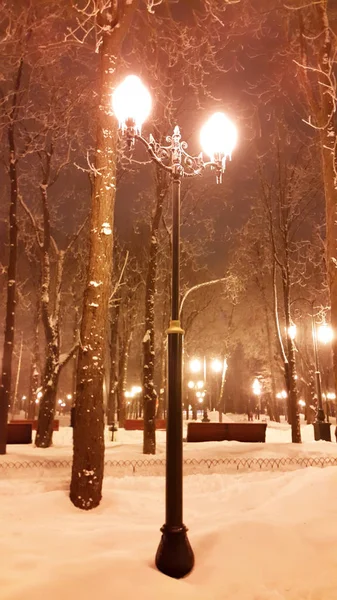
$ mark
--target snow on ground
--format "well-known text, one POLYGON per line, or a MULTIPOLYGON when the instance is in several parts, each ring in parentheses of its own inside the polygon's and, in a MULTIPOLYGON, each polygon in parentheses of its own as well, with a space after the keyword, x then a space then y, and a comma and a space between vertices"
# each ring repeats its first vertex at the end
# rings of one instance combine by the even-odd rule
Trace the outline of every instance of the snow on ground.
MULTIPOLYGON (((184 479, 184 514, 196 560, 194 571, 185 580, 175 581, 159 573, 154 566, 154 557, 160 538, 159 529, 164 520, 164 476, 128 476, 120 478, 107 475, 104 480, 103 499, 99 507, 87 513, 73 507, 68 497, 69 469, 45 469, 40 473, 34 469, 17 470, 0 470, 0 600, 133 600, 216 600, 337 600, 337 467, 328 467, 323 469, 311 467, 287 472, 261 471, 188 475, 184 479)), ((266 444, 245 444, 234 442, 184 444, 184 458, 337 456, 336 443, 314 442, 312 426, 302 425, 303 445, 291 445, 289 425, 268 423, 266 444)), ((71 459, 72 433, 70 427, 62 427, 54 436, 54 446, 46 451, 32 446, 8 446, 8 453, 1 461, 48 459, 71 459)), ((116 442, 110 442, 108 429, 106 459, 142 459, 142 432, 118 430, 116 442)), ((165 432, 157 433, 158 457, 164 458, 165 432)))
POLYGON ((112 600, 172 600, 251 600, 335 600, 337 587, 337 504, 337 468, 331 467, 324 469, 312 468, 286 473, 248 473, 229 475, 193 475, 185 478, 185 518, 196 560, 194 570, 185 580, 175 581, 155 570, 154 557, 160 538, 159 528, 163 523, 164 481, 162 477, 127 477, 120 479, 109 477, 105 479, 103 500, 99 508, 87 513, 74 508, 67 497, 68 483, 63 480, 0 480, 1 505, 0 520, 0 596, 1 600, 112 600))
MULTIPOLYGON (((322 441, 314 442, 314 434, 313 425, 301 424, 302 444, 291 444, 291 435, 290 426, 284 422, 280 423, 268 422, 265 445, 261 443, 216 442, 184 443, 184 458, 224 458, 229 457, 236 458, 273 458, 281 456, 308 456, 337 455, 337 450, 334 433, 335 423, 331 424, 331 435, 332 443, 322 441)), ((7 449, 7 455, 2 459, 8 462, 47 459, 70 459, 72 454, 72 429, 68 426, 62 426, 59 431, 53 433, 53 447, 46 449, 40 449, 30 445, 10 445, 7 449)), ((111 434, 107 427, 105 431, 106 459, 115 460, 138 460, 144 458, 142 450, 143 431, 126 431, 120 428, 115 434, 115 441, 111 443, 111 434)), ((162 460, 165 456, 165 443, 166 431, 156 431, 157 451, 156 456, 162 460)), ((233 421, 241 417, 239 415, 224 415, 224 420, 233 421)), ((218 413, 210 413, 212 420, 217 420, 218 413)), ((184 421, 184 434, 186 437, 187 425, 184 421)))

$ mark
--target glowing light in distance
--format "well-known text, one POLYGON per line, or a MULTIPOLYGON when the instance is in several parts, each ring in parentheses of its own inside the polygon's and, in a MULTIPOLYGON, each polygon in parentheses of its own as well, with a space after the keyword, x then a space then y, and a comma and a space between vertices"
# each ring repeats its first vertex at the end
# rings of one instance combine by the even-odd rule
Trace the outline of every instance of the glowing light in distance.
POLYGON ((327 399, 331 400, 335 400, 336 398, 336 394, 333 392, 328 392, 327 395, 327 399))
POLYGON ((189 381, 188 384, 187 383, 189 389, 194 389, 195 385, 193 381, 189 381))
POLYGON ((196 386, 198 389, 202 389, 204 386, 204 381, 201 381, 201 380, 197 382, 196 386))
POLYGON ((256 395, 260 395, 261 393, 261 384, 258 379, 255 379, 252 385, 252 389, 254 394, 256 395))
POLYGON ((131 393, 136 394, 137 394, 141 393, 142 389, 142 387, 140 386, 133 386, 131 389, 131 393))
POLYGON ((42 391, 39 391, 37 394, 37 398, 40 399, 41 398, 43 394, 42 391))
POLYGON ((298 402, 298 404, 302 407, 304 407, 306 404, 304 400, 300 399, 298 402))
POLYGON ((72 398, 72 394, 67 394, 67 396, 66 396, 68 400, 71 400, 72 398))
POLYGON ((324 323, 317 328, 317 337, 320 342, 324 344, 330 343, 332 341, 333 337, 333 332, 332 328, 328 325, 324 323))
POLYGON ((124 130, 128 119, 131 119, 134 123, 136 130, 140 133, 143 124, 149 115, 152 107, 152 100, 149 92, 140 79, 140 78, 134 75, 129 75, 124 80, 115 90, 112 95, 112 107, 120 126, 124 130))
POLYGON ((213 114, 201 129, 200 140, 203 151, 209 156, 212 162, 213 161, 220 156, 223 160, 224 164, 226 157, 231 158, 231 154, 237 143, 238 135, 236 127, 224 113, 218 112, 213 114))
POLYGON ((213 359, 211 365, 212 370, 216 373, 220 373, 223 369, 223 362, 218 359, 213 359))
POLYGON ((201 362, 200 360, 195 358, 195 359, 190 360, 189 367, 191 372, 194 373, 198 373, 200 372, 202 367, 201 362))
POLYGON ((296 337, 297 328, 295 324, 292 324, 288 329, 288 334, 290 338, 290 339, 294 340, 296 337))

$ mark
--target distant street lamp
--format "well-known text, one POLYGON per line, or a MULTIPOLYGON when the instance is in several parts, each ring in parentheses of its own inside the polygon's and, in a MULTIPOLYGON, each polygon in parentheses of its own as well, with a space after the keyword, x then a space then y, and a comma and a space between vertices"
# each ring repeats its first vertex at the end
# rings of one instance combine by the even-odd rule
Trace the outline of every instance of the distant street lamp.
POLYGON ((194 555, 187 536, 187 529, 183 523, 182 420, 182 363, 183 331, 180 324, 179 314, 180 302, 180 191, 182 178, 200 175, 207 165, 214 170, 217 182, 221 182, 226 162, 226 158, 230 157, 237 140, 237 132, 235 127, 225 115, 218 113, 212 116, 202 129, 200 138, 202 146, 211 160, 205 163, 202 156, 190 156, 186 151, 187 145, 181 138, 179 127, 175 127, 172 135, 166 138, 168 146, 161 146, 151 135, 148 141, 141 136, 141 128, 150 112, 152 103, 150 94, 138 77, 132 75, 127 77, 113 93, 112 102, 113 109, 130 150, 137 140, 144 146, 153 161, 171 175, 173 191, 172 204, 172 271, 171 294, 171 319, 168 331, 168 399, 166 458, 166 519, 162 530, 162 537, 156 555, 156 566, 163 573, 175 578, 180 578, 186 575, 192 570, 194 563, 194 555))
POLYGON ((254 380, 252 386, 253 394, 257 396, 258 400, 258 419, 260 419, 261 407, 261 397, 262 387, 260 382, 257 378, 255 379, 254 380))
MULTIPOLYGON (((325 323, 322 324, 317 327, 314 315, 314 302, 308 302, 311 306, 311 323, 315 369, 315 380, 318 406, 316 414, 316 420, 313 424, 314 428, 315 441, 322 439, 326 441, 331 441, 331 437, 330 424, 325 421, 325 415, 323 405, 323 401, 321 381, 321 376, 319 364, 318 345, 318 341, 325 344, 331 342, 333 338, 333 329, 325 323)), ((291 325, 294 329, 294 338, 296 334, 296 325, 291 325)))
MULTIPOLYGON (((211 399, 212 398, 211 389, 211 384, 210 386, 206 386, 206 381, 208 381, 208 372, 210 368, 214 375, 220 374, 220 372, 223 376, 226 372, 228 367, 226 357, 223 361, 218 358, 214 358, 209 362, 204 355, 202 361, 198 358, 194 358, 189 361, 189 369, 192 374, 197 374, 203 371, 204 381, 200 383, 202 383, 202 387, 206 387, 209 393, 211 399)), ((210 422, 207 414, 207 403, 205 399, 204 406, 204 413, 203 417, 202 422, 210 422)), ((219 419, 220 415, 221 407, 219 407, 219 419)), ((208 408, 212 408, 211 403, 208 408)), ((219 391, 217 389, 217 394, 219 391)), ((221 415, 222 418, 222 412, 221 415)))

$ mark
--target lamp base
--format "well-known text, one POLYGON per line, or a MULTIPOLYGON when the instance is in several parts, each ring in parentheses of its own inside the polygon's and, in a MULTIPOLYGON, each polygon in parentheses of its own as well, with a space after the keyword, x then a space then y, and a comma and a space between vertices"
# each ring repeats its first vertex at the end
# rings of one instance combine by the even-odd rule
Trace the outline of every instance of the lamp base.
POLYGON ((155 561, 156 566, 160 572, 170 577, 178 579, 182 578, 189 574, 193 568, 194 564, 194 554, 187 536, 187 529, 184 524, 180 527, 170 527, 165 524, 161 529, 162 535, 160 543, 156 554, 155 561))
POLYGON ((328 423, 320 421, 317 421, 313 423, 314 431, 314 437, 315 441, 321 440, 330 441, 331 443, 331 432, 330 423, 328 423))

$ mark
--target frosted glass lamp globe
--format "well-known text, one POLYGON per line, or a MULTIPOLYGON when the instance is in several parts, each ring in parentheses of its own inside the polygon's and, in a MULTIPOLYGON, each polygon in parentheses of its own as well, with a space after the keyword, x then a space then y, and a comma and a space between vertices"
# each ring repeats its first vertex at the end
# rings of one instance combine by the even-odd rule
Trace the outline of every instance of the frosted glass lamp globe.
POLYGON ((196 359, 192 359, 189 364, 190 370, 193 373, 197 373, 201 371, 201 364, 200 360, 196 359))
POLYGON ((141 128, 150 113, 152 105, 151 95, 138 76, 132 75, 128 75, 124 80, 115 90, 112 95, 112 107, 121 128, 124 130, 128 119, 132 121, 138 133, 141 133, 141 128))
POLYGON ((214 359, 211 364, 211 365, 213 372, 218 373, 219 373, 222 371, 223 367, 222 361, 221 361, 218 359, 214 359))
POLYGON ((236 127, 224 113, 218 112, 213 114, 201 129, 200 138, 201 145, 203 150, 210 158, 213 161, 220 158, 224 161, 227 157, 231 158, 232 152, 236 145, 238 136, 236 127))
POLYGON ((327 344, 331 342, 333 338, 333 331, 331 327, 325 323, 321 325, 320 325, 317 330, 317 336, 319 341, 324 344, 327 344))

